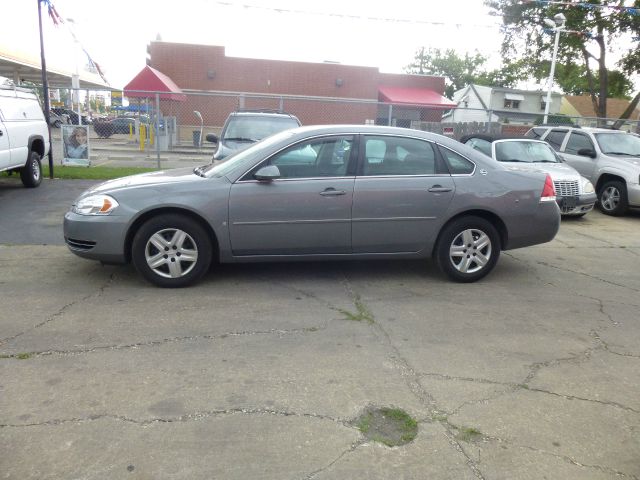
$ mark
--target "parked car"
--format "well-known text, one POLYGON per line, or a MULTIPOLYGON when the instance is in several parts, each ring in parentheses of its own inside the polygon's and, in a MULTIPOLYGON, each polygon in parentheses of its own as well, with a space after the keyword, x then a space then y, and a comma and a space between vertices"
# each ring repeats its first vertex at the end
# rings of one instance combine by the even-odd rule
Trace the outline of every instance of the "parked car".
POLYGON ((0 172, 19 172, 24 187, 37 187, 42 182, 41 160, 49 151, 49 128, 37 96, 30 90, 17 87, 0 85, 0 172))
POLYGON ((50 110, 49 117, 49 124, 52 126, 56 128, 60 128, 63 124, 68 124, 70 123, 69 116, 66 114, 56 114, 55 112, 51 111, 50 110))
MULTIPOLYGON (((63 115, 67 115, 69 119, 69 123, 76 125, 78 125, 78 113, 70 109, 59 107, 54 107, 50 109, 56 114, 61 116, 63 115)), ((90 118, 85 115, 81 115, 81 120, 83 125, 88 125, 92 123, 90 118)))
POLYGON ((599 205, 603 213, 616 216, 623 215, 629 207, 640 208, 640 136, 616 130, 591 128, 548 126, 539 126, 529 130, 525 136, 547 141, 566 161, 594 184, 596 191, 599 205))
POLYGON ((304 127, 281 132, 253 145, 221 163, 137 175, 109 181, 88 190, 75 200, 64 220, 64 236, 69 249, 78 256, 110 263, 132 262, 145 279, 161 287, 181 287, 194 283, 207 272, 213 259, 224 263, 295 260, 335 260, 350 259, 431 258, 450 279, 464 283, 478 280, 493 270, 501 251, 552 241, 559 228, 560 215, 551 178, 548 174, 510 170, 473 149, 440 135, 402 128, 360 125, 304 127))
POLYGON ((297 117, 288 113, 262 110, 258 111, 240 111, 232 112, 225 121, 220 137, 213 134, 207 134, 205 138, 209 142, 218 144, 213 156, 213 160, 222 160, 230 155, 247 147, 256 142, 281 131, 297 127, 301 125, 297 117))
POLYGON ((114 128, 114 133, 119 134, 128 134, 132 131, 135 132, 135 118, 129 117, 116 117, 109 122, 114 128))
POLYGON ((596 199, 595 189, 589 180, 580 175, 578 171, 563 161, 560 157, 546 142, 524 138, 507 138, 500 136, 485 134, 471 134, 461 138, 461 142, 478 150, 497 161, 502 162, 512 169, 537 170, 542 171, 551 175, 556 193, 556 198, 562 214, 568 216, 583 216, 593 209, 596 199))

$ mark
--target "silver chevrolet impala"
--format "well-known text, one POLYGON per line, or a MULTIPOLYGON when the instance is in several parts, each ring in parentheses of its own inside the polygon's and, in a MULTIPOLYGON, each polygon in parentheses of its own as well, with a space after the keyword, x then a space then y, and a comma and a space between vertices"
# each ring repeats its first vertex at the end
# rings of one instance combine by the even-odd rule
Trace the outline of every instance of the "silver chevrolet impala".
POLYGON ((278 133, 234 155, 223 163, 142 174, 105 182, 84 192, 74 203, 64 219, 64 236, 69 249, 79 256, 108 263, 132 263, 147 280, 161 287, 183 287, 194 283, 208 271, 211 263, 307 260, 430 258, 449 279, 461 282, 477 281, 493 270, 501 251, 552 241, 559 228, 560 217, 551 176, 536 172, 512 171, 475 150, 446 137, 416 130, 365 125, 303 127, 278 133))

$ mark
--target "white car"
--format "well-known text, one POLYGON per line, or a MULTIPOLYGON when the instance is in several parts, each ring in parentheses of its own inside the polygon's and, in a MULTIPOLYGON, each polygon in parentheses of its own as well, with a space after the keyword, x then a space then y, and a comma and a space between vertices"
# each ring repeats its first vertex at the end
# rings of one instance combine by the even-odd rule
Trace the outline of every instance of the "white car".
POLYGON ((497 161, 507 164, 509 169, 518 170, 532 170, 541 171, 549 174, 553 180, 558 205, 563 216, 582 216, 592 210, 597 199, 593 184, 579 173, 576 169, 566 163, 559 156, 546 142, 525 138, 505 138, 484 134, 474 134, 463 137, 460 141, 483 153, 497 161))
POLYGON ((37 96, 31 90, 10 86, 0 86, 0 172, 7 171, 19 172, 23 183, 27 187, 37 187, 42 181, 41 160, 49 151, 49 129, 37 96))

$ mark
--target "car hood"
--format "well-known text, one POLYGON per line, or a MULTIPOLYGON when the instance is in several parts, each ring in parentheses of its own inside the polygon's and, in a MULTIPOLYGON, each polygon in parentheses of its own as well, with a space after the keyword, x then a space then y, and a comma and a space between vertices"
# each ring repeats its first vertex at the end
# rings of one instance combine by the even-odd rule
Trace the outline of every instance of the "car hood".
POLYGON ((633 157, 620 155, 607 155, 607 158, 611 159, 615 159, 615 161, 622 161, 629 164, 640 168, 640 156, 633 157))
POLYGON ((185 167, 176 169, 139 174, 107 181, 93 187, 85 192, 86 195, 98 193, 106 193, 117 190, 144 186, 186 182, 193 182, 207 180, 193 173, 193 167, 185 167))
POLYGON ((504 162, 501 164, 505 166, 509 169, 515 171, 535 171, 547 173, 551 176, 553 181, 571 181, 578 180, 580 176, 578 172, 572 167, 564 163, 510 163, 504 162))

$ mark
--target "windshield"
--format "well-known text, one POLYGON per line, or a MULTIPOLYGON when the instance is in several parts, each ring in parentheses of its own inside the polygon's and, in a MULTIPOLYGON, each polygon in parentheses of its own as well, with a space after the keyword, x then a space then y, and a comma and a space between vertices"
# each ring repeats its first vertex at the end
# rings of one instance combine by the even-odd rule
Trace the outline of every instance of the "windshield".
POLYGON ((640 138, 634 135, 622 133, 599 133, 594 134, 602 152, 605 154, 635 156, 640 156, 640 138))
POLYGON ((299 126, 298 122, 292 117, 258 116, 236 116, 231 118, 224 133, 223 140, 250 141, 258 141, 271 135, 291 128, 295 128, 299 126))
POLYGON ((534 163, 540 162, 557 163, 562 163, 550 146, 543 142, 521 141, 510 141, 506 142, 495 142, 495 159, 501 162, 511 162, 534 163))
POLYGON ((288 131, 283 131, 259 142, 252 145, 248 148, 235 153, 226 158, 224 162, 217 164, 209 164, 200 171, 208 177, 223 177, 237 168, 248 169, 274 145, 294 134, 288 131))

